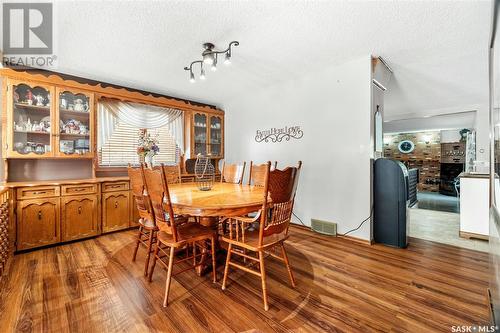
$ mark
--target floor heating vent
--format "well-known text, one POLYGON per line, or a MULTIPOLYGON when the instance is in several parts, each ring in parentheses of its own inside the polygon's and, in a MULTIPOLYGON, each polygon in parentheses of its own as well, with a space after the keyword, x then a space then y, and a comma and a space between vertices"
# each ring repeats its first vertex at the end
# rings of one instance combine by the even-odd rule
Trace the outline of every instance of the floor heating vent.
POLYGON ((323 234, 335 236, 337 235, 337 224, 333 222, 323 221, 324 220, 311 219, 311 228, 316 232, 323 234))

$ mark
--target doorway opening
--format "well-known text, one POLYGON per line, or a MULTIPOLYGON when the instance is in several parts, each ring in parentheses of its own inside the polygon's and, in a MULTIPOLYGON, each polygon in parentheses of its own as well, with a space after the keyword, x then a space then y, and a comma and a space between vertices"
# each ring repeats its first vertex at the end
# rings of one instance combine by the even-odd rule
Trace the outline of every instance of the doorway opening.
POLYGON ((429 124, 442 122, 441 116, 427 118, 423 121, 416 121, 412 119, 384 122, 384 157, 398 160, 405 164, 409 171, 409 237, 418 238, 481 251, 488 251, 488 241, 482 240, 480 235, 463 232, 467 229, 464 225, 465 218, 461 211, 461 205, 469 205, 474 203, 461 201, 463 178, 474 167, 475 155, 475 111, 465 114, 460 112, 459 117, 463 118, 462 126, 451 128, 430 127, 431 129, 423 129, 415 128, 416 124, 423 123, 429 124), (415 192, 415 197, 411 198, 411 192, 415 192))

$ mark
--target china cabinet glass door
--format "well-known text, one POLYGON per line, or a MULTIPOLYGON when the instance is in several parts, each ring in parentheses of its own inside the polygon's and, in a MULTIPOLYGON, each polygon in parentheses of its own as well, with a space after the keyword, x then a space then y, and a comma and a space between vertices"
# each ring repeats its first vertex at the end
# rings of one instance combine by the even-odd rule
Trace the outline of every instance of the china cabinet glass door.
POLYGON ((222 122, 222 118, 218 116, 211 116, 210 119, 210 155, 217 157, 222 156, 222 122))
POLYGON ((206 114, 196 113, 195 112, 193 120, 194 144, 194 152, 195 158, 197 154, 206 155, 208 154, 207 145, 208 141, 207 134, 207 122, 208 118, 206 114))
POLYGON ((79 157, 83 157, 91 155, 91 129, 93 129, 92 98, 91 94, 84 93, 67 89, 57 89, 58 105, 58 134, 57 146, 58 156, 79 157))
POLYGON ((22 83, 15 83, 11 85, 12 97, 12 110, 9 114, 10 129, 9 134, 10 138, 7 147, 9 157, 26 157, 33 158, 45 156, 51 156, 53 151, 51 129, 53 128, 51 106, 52 97, 51 88, 34 84, 22 83))

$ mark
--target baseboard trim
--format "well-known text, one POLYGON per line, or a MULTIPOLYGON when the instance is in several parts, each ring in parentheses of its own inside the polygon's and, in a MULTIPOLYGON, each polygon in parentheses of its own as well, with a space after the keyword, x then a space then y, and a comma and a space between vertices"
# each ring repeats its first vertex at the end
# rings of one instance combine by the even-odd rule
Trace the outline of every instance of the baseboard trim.
POLYGON ((459 235, 460 237, 470 239, 474 239, 489 240, 489 237, 486 235, 474 233, 467 232, 461 231, 460 230, 459 235))
POLYGON ((373 243, 372 241, 360 238, 354 236, 346 235, 337 235, 338 238, 341 238, 358 243, 366 245, 372 245, 373 243))
MULTIPOLYGON (((355 242, 366 245, 372 245, 373 241, 368 240, 348 235, 342 235, 338 234, 335 236, 331 235, 330 237, 332 237, 343 238, 343 239, 355 242)), ((314 232, 316 234, 326 236, 330 236, 328 235, 319 233, 319 232, 314 231, 311 227, 299 224, 292 223, 291 225, 295 228, 303 229, 306 230, 314 232)))

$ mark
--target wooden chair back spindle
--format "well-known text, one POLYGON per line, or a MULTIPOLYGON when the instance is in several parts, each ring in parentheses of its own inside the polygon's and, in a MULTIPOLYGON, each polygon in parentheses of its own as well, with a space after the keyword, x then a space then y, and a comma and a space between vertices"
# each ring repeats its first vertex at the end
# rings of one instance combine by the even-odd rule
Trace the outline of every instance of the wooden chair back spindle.
POLYGON ((236 184, 242 184, 243 182, 244 173, 246 165, 246 161, 245 163, 244 161, 242 165, 238 164, 227 164, 224 160, 221 175, 221 182, 231 183, 236 184))
POLYGON ((178 238, 172 205, 171 204, 167 181, 164 171, 163 164, 160 167, 152 168, 144 168, 144 174, 146 186, 146 189, 150 198, 153 212, 159 229, 172 235, 174 242, 176 242, 178 238))

